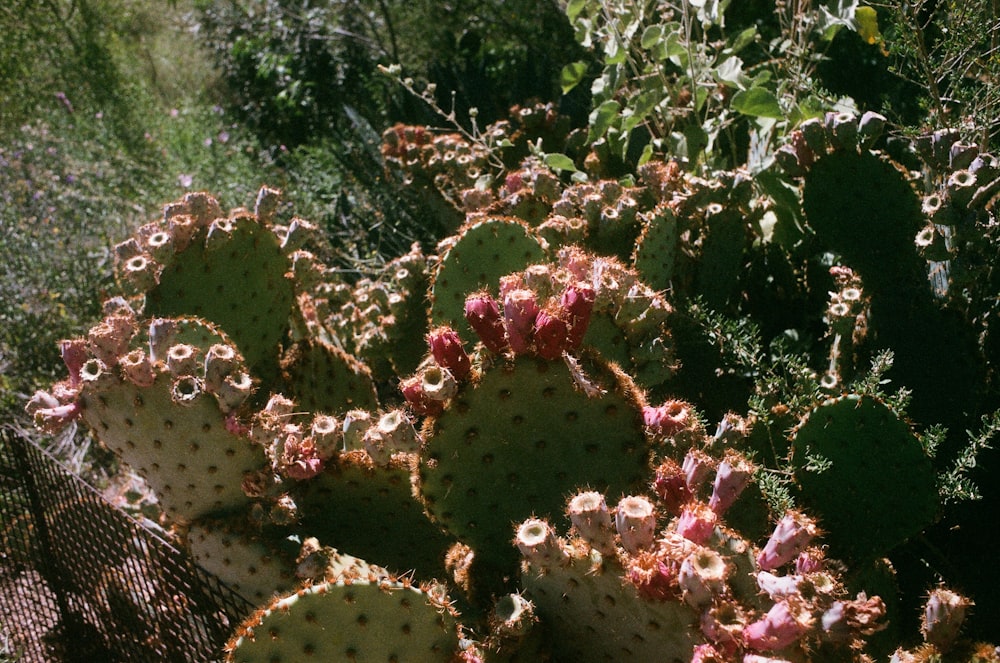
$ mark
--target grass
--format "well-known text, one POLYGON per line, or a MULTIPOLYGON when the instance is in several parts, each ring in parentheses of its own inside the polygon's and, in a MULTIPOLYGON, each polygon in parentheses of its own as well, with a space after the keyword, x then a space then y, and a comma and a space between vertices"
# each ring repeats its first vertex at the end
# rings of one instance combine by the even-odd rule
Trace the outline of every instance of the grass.
POLYGON ((174 3, 168 8, 132 0, 108 0, 102 3, 81 3, 108 12, 115 32, 105 36, 110 62, 103 65, 116 71, 117 89, 102 103, 88 94, 85 85, 70 87, 70 80, 25 69, 48 84, 41 96, 28 85, 13 86, 3 104, 10 110, 33 108, 19 126, 0 125, 0 256, 0 387, 0 415, 6 421, 23 419, 22 407, 32 392, 63 376, 56 346, 60 339, 84 333, 99 317, 102 298, 117 291, 112 278, 112 247, 139 225, 159 215, 162 205, 192 190, 210 190, 225 207, 248 205, 259 186, 273 177, 274 167, 264 153, 220 108, 212 66, 184 21, 185 3, 174 3), (50 91, 61 82, 66 88, 50 91))

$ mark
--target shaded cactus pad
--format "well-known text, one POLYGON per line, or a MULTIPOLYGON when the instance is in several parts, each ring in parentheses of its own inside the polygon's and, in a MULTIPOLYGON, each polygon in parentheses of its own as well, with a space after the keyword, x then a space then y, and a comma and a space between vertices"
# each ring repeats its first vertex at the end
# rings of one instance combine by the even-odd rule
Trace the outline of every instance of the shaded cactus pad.
POLYGON ((792 445, 796 479, 804 505, 818 516, 834 554, 860 559, 880 556, 933 521, 938 505, 935 476, 930 459, 906 422, 882 402, 866 396, 852 395, 830 400, 813 410, 795 429, 792 445))

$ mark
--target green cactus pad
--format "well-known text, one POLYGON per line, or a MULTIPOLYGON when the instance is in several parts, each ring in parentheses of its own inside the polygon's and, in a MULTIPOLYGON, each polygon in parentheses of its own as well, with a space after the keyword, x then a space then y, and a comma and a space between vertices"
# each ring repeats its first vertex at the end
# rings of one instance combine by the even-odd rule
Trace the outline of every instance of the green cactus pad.
POLYGON ((267 379, 275 375, 279 343, 286 333, 294 299, 293 282, 285 276, 290 268, 289 259, 282 250, 280 240, 271 230, 246 211, 230 216, 223 233, 218 222, 199 230, 184 251, 176 253, 164 267, 157 285, 146 294, 145 314, 155 316, 195 315, 216 323, 234 340, 255 374, 267 379))
MULTIPOLYGON (((231 409, 248 396, 251 388, 241 360, 236 356, 232 374, 245 382, 245 393, 236 392, 224 407, 219 395, 209 391, 204 379, 204 357, 208 347, 193 344, 201 341, 213 345, 228 338, 218 328, 195 319, 163 320, 172 331, 165 333, 166 339, 154 342, 157 354, 167 354, 167 348, 183 341, 190 345, 194 353, 189 369, 192 374, 172 375, 163 356, 148 366, 149 373, 137 384, 120 365, 109 369, 95 360, 81 389, 78 400, 83 418, 99 440, 142 476, 156 494, 162 508, 171 516, 185 521, 242 507, 250 502, 240 487, 245 473, 264 467, 266 463, 263 451, 248 439, 230 430, 231 409)), ((146 336, 137 335, 131 347, 142 348, 146 336)))
POLYGON ((816 408, 793 430, 792 445, 795 479, 803 505, 817 516, 834 555, 863 560, 879 557, 932 522, 938 507, 936 477, 929 458, 907 423, 883 403, 867 396, 851 395, 829 400, 816 408))
POLYGON ((716 310, 724 310, 736 291, 740 274, 744 269, 744 251, 748 244, 748 235, 742 214, 735 208, 722 208, 712 214, 706 213, 705 224, 706 235, 701 248, 701 258, 698 265, 697 290, 709 308, 716 310))
POLYGON ((642 425, 641 396, 629 378, 597 358, 584 361, 585 377, 562 361, 546 361, 523 356, 490 367, 477 383, 465 385, 442 415, 427 422, 419 472, 419 490, 430 514, 450 533, 473 548, 479 561, 492 560, 502 566, 511 566, 517 555, 511 544, 511 524, 534 514, 554 516, 563 512, 566 496, 579 486, 586 485, 615 494, 641 483, 648 464, 648 448, 642 425), (588 396, 577 379, 591 392, 588 396))
POLYGON ((401 453, 394 456, 388 467, 376 466, 365 451, 357 450, 342 453, 319 476, 295 484, 291 492, 302 516, 299 527, 324 543, 367 558, 377 558, 384 566, 400 572, 412 570, 420 577, 444 577, 444 555, 452 541, 427 519, 420 503, 412 494, 410 456, 401 453))
POLYGON ((403 581, 391 579, 371 566, 368 573, 303 587, 293 594, 278 599, 246 620, 227 646, 226 663, 292 663, 309 660, 324 661, 349 661, 359 663, 384 663, 388 661, 406 661, 416 663, 448 663, 459 647, 457 626, 454 618, 441 604, 438 598, 403 581))
POLYGON ((631 262, 645 283, 655 290, 666 290, 670 288, 678 242, 678 224, 675 214, 665 205, 660 205, 648 215, 644 215, 644 227, 637 241, 631 262))
POLYGON ((549 566, 542 573, 530 568, 522 577, 526 595, 534 604, 550 631, 558 661, 581 663, 605 661, 661 661, 665 663, 687 663, 695 646, 700 643, 698 613, 679 600, 651 600, 640 597, 635 587, 623 581, 621 568, 612 562, 607 569, 582 551, 575 551, 565 564, 549 566))
POLYGON ((824 243, 843 256, 849 266, 859 271, 866 283, 883 283, 899 274, 910 276, 921 273, 922 261, 915 250, 914 238, 923 225, 920 199, 902 172, 891 163, 870 152, 839 150, 820 157, 805 176, 802 195, 803 205, 809 224, 824 243))
POLYGON ((84 419, 102 442, 138 472, 156 493, 164 510, 175 518, 190 519, 243 506, 249 501, 241 489, 243 473, 265 466, 263 451, 253 446, 249 440, 226 430, 225 419, 214 397, 203 393, 188 404, 178 405, 172 398, 172 376, 161 373, 150 387, 138 387, 126 381, 95 394, 82 393, 80 398, 84 419))
POLYGON ((457 329, 465 342, 474 342, 476 337, 465 320, 464 308, 467 295, 489 286, 493 295, 497 295, 497 284, 500 277, 523 269, 530 264, 541 261, 544 257, 543 245, 523 222, 514 219, 499 217, 476 222, 463 228, 455 241, 443 256, 433 277, 430 316, 431 326, 449 325, 457 329))
POLYGON ((258 605, 269 601, 275 594, 290 591, 297 583, 295 575, 295 559, 300 545, 288 539, 273 541, 246 527, 233 526, 226 520, 203 519, 193 523, 188 527, 185 538, 189 552, 200 567, 212 573, 245 598, 258 605))
POLYGON ((305 340, 294 344, 281 361, 282 375, 285 385, 282 390, 297 402, 300 408, 310 412, 322 412, 339 414, 351 409, 377 409, 378 400, 370 372, 363 363, 333 345, 317 340, 305 340))

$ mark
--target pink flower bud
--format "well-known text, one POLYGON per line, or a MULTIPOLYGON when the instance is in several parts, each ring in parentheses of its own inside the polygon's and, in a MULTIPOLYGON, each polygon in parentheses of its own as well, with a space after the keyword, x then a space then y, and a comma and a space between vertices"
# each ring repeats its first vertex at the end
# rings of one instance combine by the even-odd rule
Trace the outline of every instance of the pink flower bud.
POLYGON ((560 305, 565 314, 568 321, 569 335, 568 340, 569 346, 572 350, 581 346, 587 330, 596 299, 596 292, 592 286, 582 281, 578 281, 567 286, 561 297, 560 305))
POLYGON ((530 352, 532 348, 534 326, 534 322, 539 310, 534 291, 522 289, 514 289, 504 297, 504 318, 508 341, 511 348, 515 354, 525 354, 530 352))
POLYGON ((687 453, 683 461, 682 467, 685 477, 685 482, 688 489, 694 494, 698 489, 707 478, 715 466, 715 462, 709 455, 702 451, 695 449, 691 449, 687 453))
POLYGON ((514 542, 525 558, 532 565, 543 567, 560 563, 567 556, 562 548, 562 544, 548 523, 540 519, 532 518, 523 522, 518 528, 514 542))
POLYGON ((603 495, 595 491, 586 491, 578 494, 570 500, 567 513, 577 532, 586 542, 603 555, 614 554, 614 542, 611 515, 603 495))
POLYGON ((457 380, 463 380, 471 371, 471 362, 458 333, 453 329, 447 326, 442 326, 429 331, 427 338, 431 352, 436 362, 441 366, 448 369, 457 380))
POLYGON ((702 608, 711 604, 715 596, 719 595, 725 588, 727 578, 729 571, 727 564, 720 554, 708 548, 701 548, 690 555, 683 561, 678 573, 678 583, 683 593, 684 600, 693 607, 702 608))
POLYGON ((942 588, 937 588, 930 593, 924 611, 921 627, 921 631, 926 642, 943 649, 949 648, 956 638, 965 620, 967 608, 973 604, 970 600, 950 590, 942 588))
POLYGON ((444 409, 444 401, 430 399, 424 391, 423 376, 418 374, 402 381, 400 387, 403 396, 414 413, 418 415, 438 415, 442 413, 444 409))
POLYGON ((760 569, 767 571, 773 570, 794 559, 804 550, 818 533, 818 529, 813 520, 801 512, 789 511, 782 517, 764 548, 757 557, 757 562, 760 569))
POLYGON ((656 469, 655 478, 652 487, 666 511, 671 514, 679 514, 683 506, 692 499, 693 495, 686 483, 684 472, 679 464, 672 459, 666 458, 656 469))
POLYGON ((705 544, 713 534, 718 520, 717 514, 705 504, 698 502, 692 502, 684 506, 676 524, 676 530, 678 534, 695 543, 701 545, 705 544))
POLYGON ((465 307, 465 317, 471 327, 479 337, 487 349, 498 354, 502 353, 508 346, 503 321, 503 317, 496 302, 488 292, 481 292, 470 295, 466 300, 465 307))
POLYGON ((539 311, 535 319, 533 337, 536 351, 542 359, 553 360, 558 359, 569 345, 568 336, 569 331, 566 322, 544 309, 539 311))
POLYGON ((743 637, 745 646, 756 650, 767 651, 779 650, 794 643, 811 629, 813 625, 813 620, 808 609, 797 601, 786 600, 776 603, 762 619, 745 627, 743 637))
POLYGON ((717 514, 722 515, 736 500, 749 483, 753 475, 754 467, 746 458, 736 452, 728 453, 719 465, 713 487, 713 493, 710 499, 709 505, 717 514))
POLYGON ((644 496, 629 496, 623 498, 616 507, 616 528, 620 537, 622 545, 628 552, 635 553, 644 548, 650 547, 654 542, 656 526, 656 519, 653 506, 644 496))

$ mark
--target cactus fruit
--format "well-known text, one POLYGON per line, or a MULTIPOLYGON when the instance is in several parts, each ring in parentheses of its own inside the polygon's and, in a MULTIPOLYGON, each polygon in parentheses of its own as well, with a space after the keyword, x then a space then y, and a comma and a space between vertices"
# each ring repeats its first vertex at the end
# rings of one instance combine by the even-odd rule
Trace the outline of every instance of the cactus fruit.
POLYGON ((618 502, 614 527, 602 496, 584 491, 570 500, 571 537, 560 538, 546 520, 529 519, 518 528, 515 540, 522 553, 522 590, 560 646, 554 654, 557 661, 647 660, 694 661, 785 660, 857 660, 850 651, 883 626, 885 608, 880 599, 860 594, 854 599, 847 597, 831 566, 821 559, 800 573, 791 568, 807 540, 792 534, 788 522, 803 523, 802 514, 786 514, 763 550, 755 554, 754 546, 727 528, 714 512, 692 500, 677 519, 663 518, 662 503, 633 494, 618 502), (764 570, 755 560, 764 560, 782 576, 764 570), (581 520, 581 501, 592 515, 581 520))
POLYGON ((448 325, 455 329, 467 343, 475 338, 465 319, 464 308, 468 295, 487 287, 495 288, 499 278, 543 259, 545 247, 524 223, 512 218, 490 218, 469 224, 461 229, 455 241, 445 250, 433 275, 430 316, 432 326, 448 325))
POLYGON ((932 522, 937 512, 938 498, 931 461, 907 423, 885 404, 869 396, 848 395, 826 401, 808 414, 792 433, 792 449, 796 481, 803 504, 818 516, 834 555, 859 560, 877 558, 932 522))

